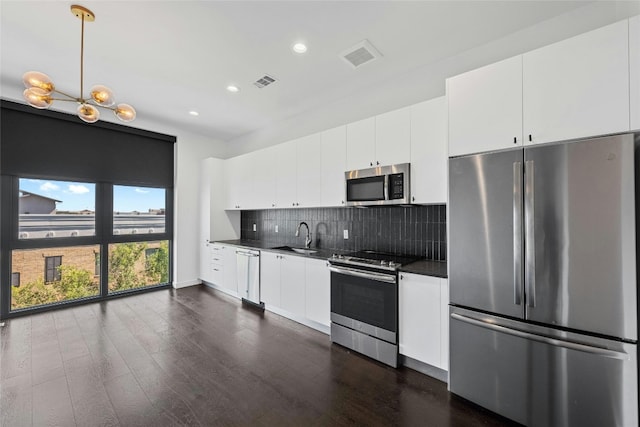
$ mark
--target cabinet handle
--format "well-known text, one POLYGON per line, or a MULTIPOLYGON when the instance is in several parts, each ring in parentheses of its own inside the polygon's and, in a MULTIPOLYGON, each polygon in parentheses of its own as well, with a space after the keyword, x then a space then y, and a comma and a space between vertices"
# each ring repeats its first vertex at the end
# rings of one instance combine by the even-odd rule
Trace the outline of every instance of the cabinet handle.
POLYGON ((343 199, 341 202, 343 205, 345 203, 343 199))
POLYGON ((514 137, 513 139, 513 143, 516 144, 517 144, 517 137, 514 137))
POLYGON ((402 275, 400 275, 400 279, 403 280, 404 280, 404 276, 402 275))
POLYGON ((532 136, 533 135, 529 134, 529 141, 532 142, 532 136))
POLYGON ((273 202, 271 206, 274 207, 275 207, 275 204, 273 202))
POLYGON ((376 165, 380 165, 379 161, 376 161, 376 165))
POLYGON ((415 196, 412 196, 412 201, 415 201, 415 196))
POLYGON ((370 166, 373 166, 373 162, 370 162, 370 166))

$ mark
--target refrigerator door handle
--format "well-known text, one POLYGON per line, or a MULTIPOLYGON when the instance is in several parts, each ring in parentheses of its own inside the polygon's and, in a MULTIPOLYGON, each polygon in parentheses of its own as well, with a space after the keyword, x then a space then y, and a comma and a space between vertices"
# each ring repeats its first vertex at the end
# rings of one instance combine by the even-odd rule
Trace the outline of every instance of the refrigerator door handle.
POLYGON ((514 162, 513 165, 513 261, 514 303, 521 306, 522 294, 522 237, 523 233, 522 226, 523 203, 522 192, 522 162, 514 162))
POLYGON ((529 160, 525 162, 525 196, 524 200, 525 208, 524 217, 526 226, 525 235, 525 276, 526 296, 527 306, 531 307, 535 307, 536 303, 535 298, 535 225, 534 184, 535 180, 534 175, 534 160, 529 160))
POLYGON ((600 347, 596 347, 577 342, 557 339, 531 333, 503 326, 493 323, 489 323, 456 313, 452 313, 450 318, 501 333, 539 342, 557 347, 562 347, 571 350, 579 351, 604 357, 622 360, 631 360, 630 355, 626 353, 612 350, 600 347))

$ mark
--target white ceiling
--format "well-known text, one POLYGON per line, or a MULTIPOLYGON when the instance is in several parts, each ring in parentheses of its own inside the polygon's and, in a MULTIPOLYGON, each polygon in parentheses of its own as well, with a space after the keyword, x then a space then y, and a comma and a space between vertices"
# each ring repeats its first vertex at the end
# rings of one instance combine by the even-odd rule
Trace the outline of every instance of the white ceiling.
MULTIPOLYGON (((408 71, 431 64, 591 3, 583 1, 354 1, 283 1, 88 1, 79 2, 96 14, 96 21, 85 25, 85 91, 94 84, 105 84, 115 92, 117 101, 134 105, 141 120, 166 124, 217 139, 228 140, 262 129, 292 117, 330 104, 359 91, 388 82, 408 71), (366 38, 383 54, 383 58, 354 70, 339 57, 339 53, 366 38), (279 79, 277 83, 259 90, 251 84, 265 72, 279 79), (307 42, 310 51, 303 55, 295 55, 289 47, 298 40, 307 42), (238 94, 228 93, 225 88, 232 83, 242 88, 238 94), (195 109, 201 114, 196 118, 187 113, 195 109)), ((49 75, 60 90, 76 94, 79 89, 80 21, 71 14, 69 1, 0 1, 0 94, 4 99, 22 100, 21 75, 28 70, 42 71, 49 75)), ((55 103, 55 110, 74 111, 71 104, 55 103)))

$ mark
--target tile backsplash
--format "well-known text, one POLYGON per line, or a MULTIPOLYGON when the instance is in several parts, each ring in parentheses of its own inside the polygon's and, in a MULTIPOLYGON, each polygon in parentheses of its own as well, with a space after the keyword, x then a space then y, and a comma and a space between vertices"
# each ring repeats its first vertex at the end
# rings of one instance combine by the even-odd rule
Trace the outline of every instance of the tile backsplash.
POLYGON ((278 245, 303 246, 306 232, 303 226, 299 237, 295 236, 296 227, 302 220, 309 225, 313 241, 311 246, 320 248, 351 251, 360 250, 371 250, 424 257, 433 260, 446 260, 447 245, 446 226, 446 205, 414 205, 410 207, 333 208, 281 209, 241 211, 241 238, 245 239, 270 241, 278 245), (348 239, 344 239, 344 230, 348 230, 348 239))

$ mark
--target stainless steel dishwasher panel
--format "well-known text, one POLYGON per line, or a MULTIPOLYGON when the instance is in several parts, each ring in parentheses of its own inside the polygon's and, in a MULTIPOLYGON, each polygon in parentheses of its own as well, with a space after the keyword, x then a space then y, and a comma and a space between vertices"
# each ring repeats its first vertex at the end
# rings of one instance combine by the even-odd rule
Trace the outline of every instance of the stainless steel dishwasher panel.
POLYGON ((245 301, 258 305, 260 305, 260 252, 255 250, 243 249, 236 249, 237 269, 237 280, 239 296, 245 301))

